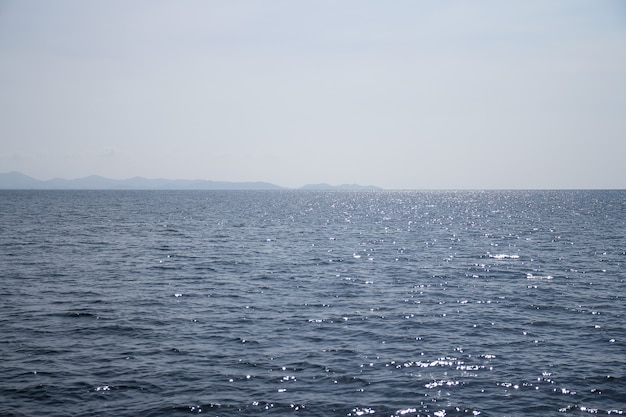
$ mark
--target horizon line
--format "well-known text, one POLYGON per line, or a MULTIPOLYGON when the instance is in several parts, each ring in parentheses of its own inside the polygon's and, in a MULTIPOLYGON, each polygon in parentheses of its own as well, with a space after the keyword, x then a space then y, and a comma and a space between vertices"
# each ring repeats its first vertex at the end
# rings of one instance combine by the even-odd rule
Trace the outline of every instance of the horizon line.
POLYGON ((457 191, 622 191, 626 188, 607 188, 603 187, 595 188, 559 187, 516 187, 512 188, 500 187, 456 187, 434 188, 387 188, 369 184, 364 186, 357 183, 343 183, 336 185, 323 182, 319 183, 309 183, 295 187, 282 186, 271 182, 258 180, 246 181, 211 180, 198 178, 192 179, 179 178, 173 179, 161 177, 157 178, 144 177, 139 175, 120 179, 107 177, 97 174, 74 178, 69 178, 56 177, 44 180, 36 178, 18 171, 11 171, 7 172, 0 172, 0 175, 19 175, 24 180, 30 180, 36 183, 48 183, 59 181, 70 183, 83 180, 95 179, 122 183, 126 181, 139 180, 154 182, 162 181, 167 182, 200 182, 211 184, 221 185, 219 189, 195 188, 191 184, 188 188, 174 187, 170 188, 165 184, 150 187, 141 185, 116 187, 108 186, 104 184, 80 187, 80 185, 73 187, 69 184, 62 186, 37 187, 37 184, 0 184, 0 190, 41 190, 60 191, 64 190, 105 191, 128 191, 132 190, 143 191, 159 190, 166 191, 266 191, 448 191, 452 192, 457 191), (245 188, 237 187, 230 189, 225 187, 229 185, 238 186, 248 185, 266 186, 269 188, 245 188))

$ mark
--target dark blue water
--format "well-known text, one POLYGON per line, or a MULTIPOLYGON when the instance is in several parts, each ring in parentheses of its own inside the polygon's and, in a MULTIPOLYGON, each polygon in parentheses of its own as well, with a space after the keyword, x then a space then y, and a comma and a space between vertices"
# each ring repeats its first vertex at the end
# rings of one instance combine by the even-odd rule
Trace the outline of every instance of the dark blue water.
POLYGON ((199 413, 212 416, 300 415, 305 416, 526 416, 622 414, 626 411, 626 191, 334 192, 0 191, 0 416, 169 416, 199 413))

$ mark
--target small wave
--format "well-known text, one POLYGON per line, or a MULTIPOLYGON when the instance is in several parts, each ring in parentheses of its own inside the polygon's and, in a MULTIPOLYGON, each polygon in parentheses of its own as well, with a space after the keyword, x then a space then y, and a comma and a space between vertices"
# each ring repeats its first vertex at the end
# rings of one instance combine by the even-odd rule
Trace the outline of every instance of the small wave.
POLYGON ((205 413, 211 410, 220 411, 227 413, 230 412, 232 416, 246 411, 258 413, 268 411, 278 413, 303 411, 308 407, 304 404, 294 403, 264 402, 266 401, 254 401, 249 404, 236 404, 212 403, 189 405, 174 406, 166 410, 168 414, 172 412, 179 412, 197 414, 205 413))
POLYGON ((424 386, 429 389, 446 386, 455 386, 460 384, 460 382, 458 381, 448 380, 442 379, 444 380, 436 380, 426 384, 424 386))
POLYGON ((535 275, 531 273, 527 273, 526 275, 527 279, 532 280, 552 280, 553 278, 553 276, 549 275, 535 275))
POLYGON ((564 413, 575 411, 578 411, 591 414, 596 414, 617 415, 624 415, 625 411, 621 409, 604 409, 589 407, 578 405, 571 405, 560 409, 559 408, 559 412, 564 413))
POLYGON ((388 409, 382 409, 378 407, 355 407, 346 415, 349 417, 354 417, 372 415, 389 415, 392 417, 410 417, 433 416, 439 417, 466 416, 478 416, 483 415, 481 411, 475 409, 462 407, 450 407, 437 410, 433 410, 429 407, 422 404, 418 407, 410 407, 396 410, 392 412, 388 409))
POLYGON ((99 318, 98 315, 91 312, 83 311, 69 311, 62 315, 66 317, 77 318, 99 318))
POLYGON ((488 253, 488 257, 491 258, 500 260, 503 259, 519 259, 520 257, 519 255, 499 254, 493 254, 488 253))

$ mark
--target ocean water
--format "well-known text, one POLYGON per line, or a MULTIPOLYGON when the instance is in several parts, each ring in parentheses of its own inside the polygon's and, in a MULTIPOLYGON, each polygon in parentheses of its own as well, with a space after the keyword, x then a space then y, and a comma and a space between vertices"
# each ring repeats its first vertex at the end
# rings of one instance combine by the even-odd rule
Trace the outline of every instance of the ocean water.
POLYGON ((200 414, 214 416, 492 416, 623 415, 626 411, 626 191, 305 192, 301 191, 244 192, 186 191, 0 191, 0 416, 171 416, 200 414))

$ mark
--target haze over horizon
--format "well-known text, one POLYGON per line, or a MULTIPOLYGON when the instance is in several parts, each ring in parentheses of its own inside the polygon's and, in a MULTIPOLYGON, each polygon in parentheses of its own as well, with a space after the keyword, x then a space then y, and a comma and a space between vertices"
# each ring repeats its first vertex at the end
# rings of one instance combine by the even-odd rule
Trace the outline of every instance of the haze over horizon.
POLYGON ((309 1, 111 1, 105 2, 9 0, 0 4, 0 172, 18 171, 38 179, 75 178, 97 175, 118 180, 135 177, 224 181, 262 181, 292 188, 316 183, 376 185, 388 189, 626 188, 626 3, 618 0, 558 0, 550 2, 446 1, 439 2, 309 1))

